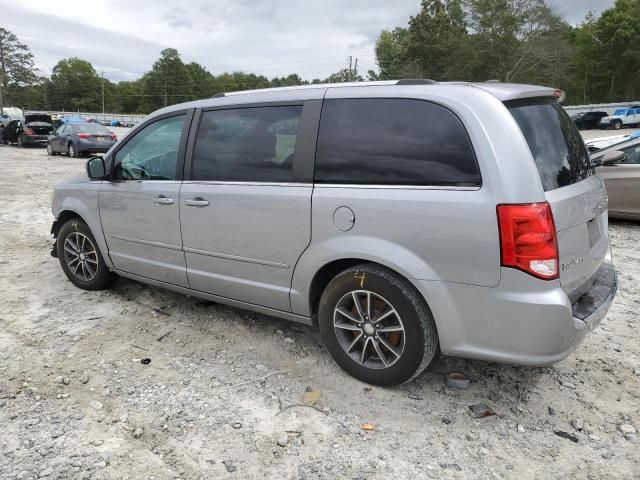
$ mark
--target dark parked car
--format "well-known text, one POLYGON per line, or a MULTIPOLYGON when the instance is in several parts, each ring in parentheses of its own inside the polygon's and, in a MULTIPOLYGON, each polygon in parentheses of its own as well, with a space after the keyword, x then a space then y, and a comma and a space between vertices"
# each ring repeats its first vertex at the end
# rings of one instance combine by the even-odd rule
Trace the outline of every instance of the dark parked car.
POLYGON ((582 112, 572 116, 573 121, 579 129, 594 129, 599 128, 599 122, 602 118, 607 116, 607 113, 602 111, 594 111, 590 112, 582 112))
POLYGON ((59 127, 55 134, 49 136, 47 143, 47 153, 50 155, 56 155, 60 153, 65 153, 75 158, 83 154, 92 153, 106 153, 115 143, 117 139, 116 135, 102 125, 95 123, 66 123, 59 127))
POLYGON ((1 134, 3 143, 17 143, 19 147, 31 145, 45 145, 48 137, 53 131, 52 120, 49 115, 37 114, 32 115, 26 115, 24 119, 11 120, 3 129, 1 134))

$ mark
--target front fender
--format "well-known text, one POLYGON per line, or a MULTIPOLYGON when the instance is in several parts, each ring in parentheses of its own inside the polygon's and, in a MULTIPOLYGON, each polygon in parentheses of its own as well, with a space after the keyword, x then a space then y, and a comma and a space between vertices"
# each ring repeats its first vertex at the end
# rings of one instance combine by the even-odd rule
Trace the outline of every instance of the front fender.
POLYGON ((294 271, 290 296, 292 312, 310 317, 311 307, 309 303, 311 283, 316 273, 324 266, 336 260, 349 259, 359 259, 365 262, 373 262, 393 270, 408 279, 435 280, 440 280, 432 268, 421 258, 406 248, 394 243, 379 238, 355 235, 347 237, 335 237, 315 244, 311 244, 298 261, 294 271))
POLYGON ((52 212, 55 220, 53 229, 58 221, 63 217, 65 212, 70 212, 80 217, 89 227, 96 241, 97 245, 108 268, 112 269, 113 266, 109 257, 107 246, 103 232, 99 214, 99 190, 101 182, 87 181, 79 184, 61 185, 56 188, 52 208, 52 212))

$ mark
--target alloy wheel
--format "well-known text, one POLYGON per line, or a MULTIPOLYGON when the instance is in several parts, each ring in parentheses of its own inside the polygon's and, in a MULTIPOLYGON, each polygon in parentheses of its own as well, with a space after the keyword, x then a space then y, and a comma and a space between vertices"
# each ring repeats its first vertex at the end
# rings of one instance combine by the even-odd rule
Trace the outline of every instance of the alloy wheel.
POLYGON ((401 318, 397 311, 390 302, 380 295, 367 290, 354 290, 343 296, 338 302, 334 310, 333 321, 334 329, 338 342, 345 353, 353 360, 364 367, 372 369, 384 369, 393 365, 401 358, 405 345, 405 329, 401 318))
POLYGON ((98 263, 97 250, 89 238, 85 235, 77 231, 69 234, 64 241, 64 255, 66 264, 70 271, 80 280, 87 282, 92 280, 96 275, 98 271, 98 263))

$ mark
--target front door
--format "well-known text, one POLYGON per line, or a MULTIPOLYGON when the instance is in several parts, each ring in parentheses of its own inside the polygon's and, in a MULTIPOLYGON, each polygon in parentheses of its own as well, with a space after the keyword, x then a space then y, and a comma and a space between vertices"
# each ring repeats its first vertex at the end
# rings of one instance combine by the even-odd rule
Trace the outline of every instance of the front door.
POLYGON ((604 179, 607 192, 609 199, 609 209, 612 213, 612 215, 621 214, 627 217, 631 216, 640 218, 640 145, 635 145, 620 150, 625 152, 625 157, 617 164, 603 166, 598 168, 598 174, 604 179))
POLYGON ((229 298, 285 311, 290 311, 289 294, 293 270, 298 259, 310 241, 311 181, 298 174, 300 162, 312 162, 300 140, 299 130, 303 107, 299 104, 245 108, 232 108, 204 111, 196 137, 190 179, 185 181, 180 195, 181 221, 188 276, 191 288, 229 298))
POLYGON ((191 114, 183 112, 153 121, 135 133, 116 151, 113 160, 113 181, 103 183, 99 195, 100 215, 110 257, 116 269, 171 284, 188 287, 185 261, 180 230, 179 199, 186 133, 191 114))

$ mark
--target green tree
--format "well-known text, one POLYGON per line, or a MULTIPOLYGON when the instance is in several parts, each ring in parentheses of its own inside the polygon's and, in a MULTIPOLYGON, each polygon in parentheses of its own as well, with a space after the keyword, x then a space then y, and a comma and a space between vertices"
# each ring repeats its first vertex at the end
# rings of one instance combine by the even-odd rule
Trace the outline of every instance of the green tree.
POLYGON ((101 79, 90 62, 77 58, 70 58, 59 61, 53 68, 49 85, 49 101, 54 109, 91 112, 101 110, 101 79))
MULTIPOLYGON (((410 18, 406 40, 403 33, 399 33, 399 39, 400 50, 406 52, 402 61, 402 66, 397 65, 393 69, 402 71, 407 76, 421 76, 438 80, 451 80, 455 75, 454 67, 457 58, 461 58, 467 35, 467 28, 462 0, 422 0, 420 12, 415 16, 410 18), (401 47, 406 44, 406 48, 401 47)), ((385 64, 384 59, 378 58, 378 62, 385 64)))
POLYGON ((401 78, 404 71, 404 62, 406 62, 408 41, 408 31, 404 28, 397 27, 392 30, 383 30, 376 41, 375 50, 376 62, 380 72, 376 74, 369 72, 370 79, 383 80, 401 78))
POLYGON ((637 99, 640 94, 640 84, 638 80, 640 72, 640 0, 616 0, 614 7, 604 11, 593 27, 593 45, 590 46, 592 55, 591 59, 595 68, 594 75, 594 81, 596 85, 596 100, 623 101, 627 99, 637 99))
POLYGON ((332 74, 325 79, 323 83, 333 83, 354 82, 359 82, 364 81, 363 77, 354 70, 352 69, 346 68, 332 74))
POLYGON ((467 0, 467 23, 472 35, 468 42, 473 57, 470 63, 472 77, 479 80, 492 78, 507 81, 528 81, 555 85, 566 84, 566 78, 570 73, 573 51, 570 27, 545 4, 544 0, 467 0))
POLYGON ((190 100, 192 97, 190 72, 186 65, 183 63, 177 50, 172 48, 168 48, 161 51, 160 57, 153 65, 151 71, 147 72, 142 78, 144 97, 142 105, 145 111, 152 111, 165 106, 190 100))
POLYGON ((0 113, 6 102, 8 104, 13 101, 12 95, 15 90, 33 83, 37 80, 34 67, 33 56, 27 46, 19 41, 16 35, 9 31, 0 27, 0 113))

